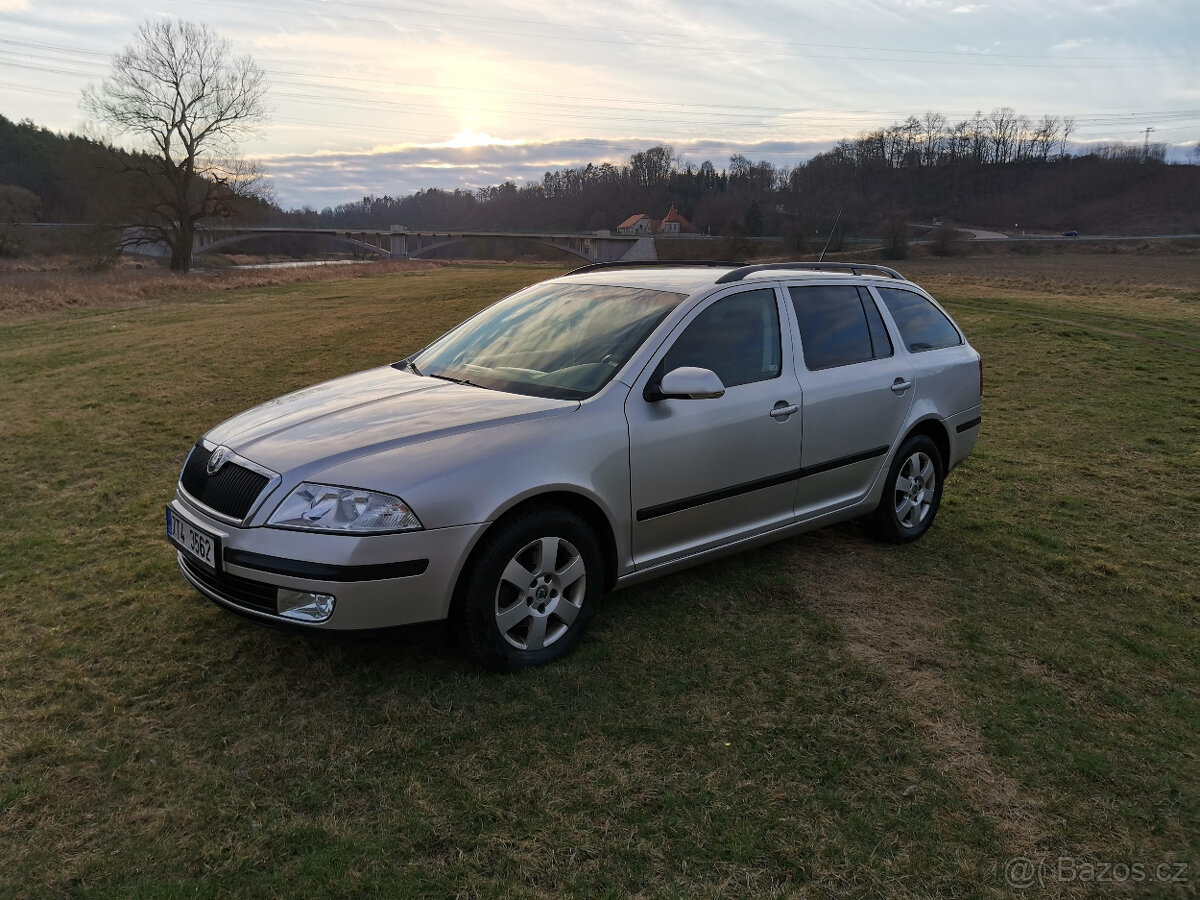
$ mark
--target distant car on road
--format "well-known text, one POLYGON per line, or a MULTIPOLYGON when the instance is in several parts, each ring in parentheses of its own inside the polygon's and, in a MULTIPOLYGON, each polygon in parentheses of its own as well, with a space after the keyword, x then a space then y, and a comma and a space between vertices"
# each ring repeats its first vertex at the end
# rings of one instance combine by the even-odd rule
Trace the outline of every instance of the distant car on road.
POLYGON ((229 610, 263 621, 327 630, 365 629, 449 618, 470 657, 492 668, 511 669, 553 661, 576 645, 604 592, 739 550, 847 519, 868 517, 876 537, 901 544, 919 539, 937 515, 946 474, 973 450, 981 423, 981 359, 940 305, 896 271, 869 264, 591 265, 502 299, 407 359, 274 399, 209 431, 192 449, 165 517, 183 575, 200 593, 229 610))
POLYGON ((1066 231, 1062 233, 1062 236, 1069 237, 1078 237, 1079 235, 1078 230, 1072 229, 1066 231))

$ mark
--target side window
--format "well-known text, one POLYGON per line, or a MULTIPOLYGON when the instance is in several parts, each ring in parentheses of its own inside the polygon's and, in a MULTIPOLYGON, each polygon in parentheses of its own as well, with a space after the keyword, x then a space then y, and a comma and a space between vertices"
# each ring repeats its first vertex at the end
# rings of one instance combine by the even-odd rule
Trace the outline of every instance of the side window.
POLYGON ((857 363, 892 354, 891 344, 878 312, 870 298, 866 297, 867 307, 858 288, 852 285, 791 287, 790 293, 800 330, 805 364, 810 371, 814 371, 857 363), (879 322, 872 322, 868 309, 879 322))
POLYGON ((960 345, 963 341, 957 330, 945 315, 924 297, 912 291, 890 288, 876 288, 899 329, 903 341, 910 352, 918 352, 960 345))
POLYGON ((781 371, 781 340, 777 305, 774 289, 760 289, 737 294, 721 299, 700 313, 686 328, 668 352, 660 366, 659 376, 681 366, 692 366, 710 369, 716 373, 727 388, 777 377, 781 371))

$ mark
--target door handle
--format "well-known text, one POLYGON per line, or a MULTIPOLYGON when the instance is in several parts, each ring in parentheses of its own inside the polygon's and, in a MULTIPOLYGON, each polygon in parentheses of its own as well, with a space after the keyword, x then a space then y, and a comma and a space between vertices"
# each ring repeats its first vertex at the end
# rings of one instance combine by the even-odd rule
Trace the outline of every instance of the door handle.
POLYGON ((902 393, 913 386, 913 382, 911 380, 907 380, 897 377, 891 386, 891 390, 898 395, 902 393))
POLYGON ((770 416, 777 419, 784 419, 798 412, 798 406, 794 404, 789 405, 784 401, 779 401, 769 413, 770 416))

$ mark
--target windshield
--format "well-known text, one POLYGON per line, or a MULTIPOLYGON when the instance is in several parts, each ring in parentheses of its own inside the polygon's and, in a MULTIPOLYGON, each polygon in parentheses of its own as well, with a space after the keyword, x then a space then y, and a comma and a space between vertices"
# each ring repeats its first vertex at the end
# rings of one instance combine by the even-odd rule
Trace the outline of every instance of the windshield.
POLYGON ((420 374, 513 393, 564 399, 586 399, 605 385, 671 310, 685 298, 682 293, 604 285, 551 283, 536 285, 494 304, 405 362, 415 364, 420 374))

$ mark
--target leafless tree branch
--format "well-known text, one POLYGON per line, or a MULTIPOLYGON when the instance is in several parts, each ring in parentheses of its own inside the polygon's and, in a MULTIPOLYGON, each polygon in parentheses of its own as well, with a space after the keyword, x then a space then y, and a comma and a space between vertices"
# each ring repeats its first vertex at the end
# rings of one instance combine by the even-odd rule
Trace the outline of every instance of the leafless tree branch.
POLYGON ((238 142, 254 134, 267 119, 265 74, 249 56, 234 57, 230 42, 205 25, 169 20, 151 20, 139 26, 132 44, 114 57, 110 77, 84 90, 82 108, 114 138, 130 138, 134 155, 120 166, 125 174, 137 180, 142 200, 132 220, 138 234, 155 236, 172 248, 171 268, 188 270, 195 225, 205 219, 231 215, 240 199, 269 199, 270 189, 261 170, 237 156, 238 142))

